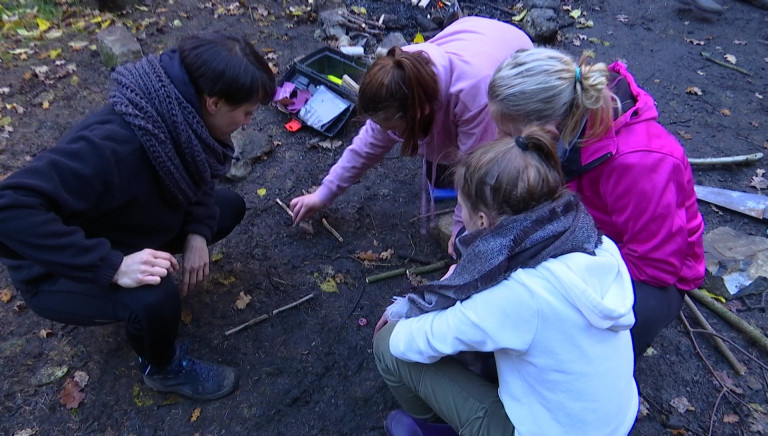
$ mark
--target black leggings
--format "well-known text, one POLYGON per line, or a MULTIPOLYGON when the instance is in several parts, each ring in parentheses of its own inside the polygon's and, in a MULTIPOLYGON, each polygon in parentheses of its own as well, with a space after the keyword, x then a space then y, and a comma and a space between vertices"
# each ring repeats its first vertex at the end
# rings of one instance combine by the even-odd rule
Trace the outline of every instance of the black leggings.
MULTIPOLYGON (((173 359, 181 312, 178 287, 170 277, 164 278, 159 285, 149 285, 129 289, 113 284, 107 287, 85 284, 54 277, 31 290, 19 289, 27 305, 40 316, 60 323, 85 326, 100 325, 125 321, 128 340, 137 355, 152 365, 166 366, 173 359)), ((216 189, 216 202, 219 209, 219 219, 213 243, 227 236, 242 219, 245 213, 245 202, 239 195, 231 190, 216 189)))
POLYGON ((635 357, 635 363, 642 356, 658 333, 672 321, 679 313, 682 307, 684 293, 673 286, 661 288, 652 286, 648 284, 633 280, 633 284, 635 300, 633 309, 636 320, 631 332, 635 357))

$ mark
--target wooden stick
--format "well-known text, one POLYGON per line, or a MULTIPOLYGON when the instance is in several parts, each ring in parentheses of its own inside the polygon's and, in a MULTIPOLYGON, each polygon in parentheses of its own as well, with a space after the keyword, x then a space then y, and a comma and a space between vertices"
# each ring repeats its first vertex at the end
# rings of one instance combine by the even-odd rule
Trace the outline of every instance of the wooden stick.
POLYGON ((347 74, 342 75, 342 86, 343 86, 356 94, 360 93, 359 92, 359 84, 347 74))
POLYGON ((749 76, 753 76, 750 72, 746 70, 731 64, 712 58, 710 53, 702 51, 701 54, 704 58, 708 60, 721 66, 729 68, 749 76))
MULTIPOLYGON (((455 206, 454 208, 450 208, 437 211, 434 212, 434 216, 437 216, 445 214, 450 212, 454 212, 455 210, 455 206)), ((412 222, 426 217, 432 214, 428 213, 423 215, 420 214, 409 220, 409 222, 412 222)))
POLYGON ((436 271, 441 269, 448 265, 448 261, 444 260, 428 265, 410 269, 402 268, 366 277, 366 283, 372 283, 406 274, 409 272, 412 274, 423 274, 436 271))
POLYGON ((723 157, 709 158, 688 158, 690 165, 695 166, 708 166, 734 164, 749 163, 760 160, 765 155, 762 153, 755 153, 753 154, 723 157))
POLYGON ((275 200, 290 216, 292 218, 295 216, 288 206, 285 203, 284 204, 280 198, 276 198, 275 200))
POLYGON ((337 231, 332 227, 330 225, 325 218, 322 218, 322 223, 328 231, 336 237, 336 238, 339 242, 343 242, 343 239, 337 231))
MULTIPOLYGON (((743 375, 746 371, 746 367, 735 357, 727 346, 722 340, 715 336, 710 337, 714 341, 715 346, 723 355, 738 375, 743 375)), ((686 295, 684 298, 684 303, 692 313, 697 322, 707 331, 712 332, 716 332, 709 323, 690 298, 686 295)))
POLYGON ((702 289, 695 289, 689 292, 692 297, 722 318, 755 342, 759 346, 764 350, 768 352, 768 338, 758 329, 754 327, 707 295, 702 289))
POLYGON ((267 314, 263 314, 249 321, 231 329, 224 332, 225 336, 228 336, 241 330, 265 320, 271 316, 273 316, 282 311, 289 309, 298 305, 308 300, 313 298, 316 294, 312 293, 294 302, 276 309, 271 312, 267 314))

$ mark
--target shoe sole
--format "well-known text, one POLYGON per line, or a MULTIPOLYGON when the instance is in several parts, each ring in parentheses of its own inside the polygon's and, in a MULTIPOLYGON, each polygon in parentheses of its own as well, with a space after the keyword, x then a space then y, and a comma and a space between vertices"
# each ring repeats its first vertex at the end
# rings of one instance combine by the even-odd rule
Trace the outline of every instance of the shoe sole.
POLYGON ((233 392, 237 387, 240 379, 235 374, 232 385, 221 391, 204 395, 194 394, 186 390, 179 387, 169 387, 156 384, 150 379, 144 376, 144 381, 147 386, 152 389, 159 392, 174 393, 182 395, 190 399, 197 400, 213 400, 221 398, 233 392))

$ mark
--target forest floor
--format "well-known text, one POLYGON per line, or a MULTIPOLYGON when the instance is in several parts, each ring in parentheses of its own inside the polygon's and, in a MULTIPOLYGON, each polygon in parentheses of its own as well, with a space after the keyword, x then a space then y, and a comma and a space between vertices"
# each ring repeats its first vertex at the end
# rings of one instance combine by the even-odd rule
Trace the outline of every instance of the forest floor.
MULTIPOLYGON (((4 270, 0 270, 0 288, 7 291, 0 306, 0 435, 23 434, 248 434, 383 435, 383 419, 397 404, 376 371, 371 351, 373 326, 390 299, 408 282, 405 275, 367 285, 366 276, 403 267, 420 266, 448 258, 434 236, 421 234, 418 218, 420 160, 398 157, 396 149, 313 221, 314 235, 290 226, 289 216, 274 202, 277 197, 286 202, 318 183, 343 151, 307 146, 325 138, 306 128, 292 134, 284 128, 288 116, 271 107, 263 107, 247 128, 249 139, 269 146, 245 180, 223 183, 244 195, 249 209, 242 224, 213 250, 216 256, 208 283, 185 298, 181 337, 193 355, 237 367, 242 379, 234 394, 214 402, 198 402, 154 392, 144 386, 121 325, 96 328, 65 326, 48 321, 27 310, 4 270), (89 376, 82 403, 68 410, 59 398, 66 382, 79 370, 89 376), (224 331, 310 294, 312 299, 230 336, 224 331), (341 243, 322 227, 323 217, 344 237, 341 243), (241 293, 252 298, 242 310, 235 304, 241 293)), ((561 39, 551 45, 577 55, 589 48, 600 62, 625 61, 641 85, 656 98, 662 123, 680 139, 689 157, 716 157, 763 152, 768 143, 768 12, 736 0, 721 0, 728 9, 721 17, 706 16, 674 1, 572 0, 561 4, 579 11, 590 27, 583 27, 562 10, 561 39), (748 75, 706 60, 700 52, 749 71, 748 75)), ((6 30, 0 42, 0 125, 6 132, 0 143, 0 174, 7 175, 50 146, 82 116, 106 102, 110 73, 94 49, 97 29, 111 19, 135 29, 144 53, 157 53, 174 45, 182 35, 195 31, 224 30, 247 36, 270 58, 281 76, 294 60, 324 46, 314 35, 321 25, 308 17, 299 0, 222 3, 218 0, 158 0, 120 14, 88 13, 70 4, 66 15, 51 21, 61 36, 37 39, 6 30)), ((636 378, 646 406, 631 435, 738 435, 768 433, 768 379, 765 367, 733 348, 749 371, 738 377, 705 335, 695 336, 701 356, 681 322, 676 320, 655 340, 652 351, 637 363, 636 378)), ((757 192, 749 183, 765 166, 764 158, 756 164, 694 169, 698 184, 757 192)), ((700 202, 708 231, 725 225, 745 234, 766 237, 766 223, 700 202)), ((701 308, 715 329, 759 361, 768 361, 768 355, 706 309, 701 308)), ((477 0, 463 5, 465 12, 511 20, 510 2, 477 0)), ((380 8, 412 8, 399 0, 351 1, 348 6, 366 6, 370 17, 377 20, 380 8)), ((768 320, 764 306, 739 311, 739 315, 765 332, 768 320)), ((336 136, 348 144, 361 122, 353 119, 336 136)), ((402 31, 411 41, 416 27, 402 31)), ((438 279, 442 271, 424 276, 438 279)))

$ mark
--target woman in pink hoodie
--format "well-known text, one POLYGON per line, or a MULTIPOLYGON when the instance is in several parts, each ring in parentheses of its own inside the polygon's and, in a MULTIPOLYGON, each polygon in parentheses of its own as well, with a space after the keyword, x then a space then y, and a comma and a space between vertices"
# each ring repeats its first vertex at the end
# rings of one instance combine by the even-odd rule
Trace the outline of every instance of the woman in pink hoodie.
MULTIPOLYGON (((425 43, 391 49, 386 56, 377 60, 367 72, 360 86, 358 108, 369 119, 314 193, 294 198, 290 204, 296 224, 331 203, 368 170, 379 162, 398 142, 402 142, 401 154, 405 156, 418 155, 424 157, 423 174, 432 187, 452 187, 452 181, 442 175, 455 163, 460 153, 467 153, 482 143, 496 138, 497 130, 487 110, 487 91, 490 78, 497 66, 511 54, 519 50, 532 48, 532 43, 523 31, 507 23, 481 17, 466 17, 456 21, 425 43)), ((454 215, 454 235, 462 225, 460 209, 454 215)), ((427 195, 422 195, 422 211, 426 210, 427 195)))
POLYGON ((635 294, 634 310, 636 322, 632 330, 635 358, 643 354, 659 331, 678 315, 682 305, 684 292, 698 287, 703 281, 705 269, 702 237, 704 224, 698 209, 691 169, 681 144, 658 121, 658 113, 652 97, 639 87, 625 65, 617 62, 607 66, 602 63, 587 65, 584 57, 578 62, 564 53, 543 47, 516 53, 498 67, 489 86, 489 107, 501 133, 515 136, 525 125, 544 125, 560 134, 559 152, 568 187, 577 193, 594 218, 598 228, 617 243, 632 277, 635 294))

